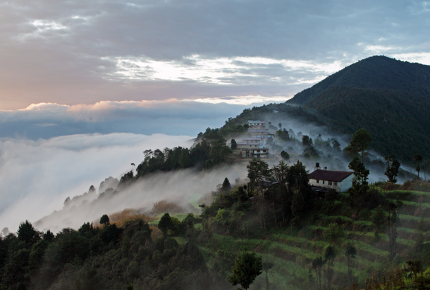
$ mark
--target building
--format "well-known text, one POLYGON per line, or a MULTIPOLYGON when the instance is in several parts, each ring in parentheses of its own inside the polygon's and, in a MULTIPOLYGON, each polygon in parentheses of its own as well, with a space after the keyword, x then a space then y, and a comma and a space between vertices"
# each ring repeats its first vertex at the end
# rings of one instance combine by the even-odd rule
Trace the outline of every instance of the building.
POLYGON ((241 149, 258 148, 260 145, 260 141, 254 141, 252 142, 237 142, 237 149, 241 149))
POLYGON ((265 128, 265 122, 261 121, 258 121, 248 120, 248 124, 249 128, 259 129, 264 128, 265 128))
POLYGON ((317 165, 317 169, 308 176, 309 180, 309 184, 314 187, 317 187, 329 189, 334 189, 339 192, 344 192, 348 191, 348 189, 352 187, 353 172, 347 171, 340 171, 326 170, 320 169, 317 165))
POLYGON ((243 158, 269 158, 269 149, 262 146, 257 147, 259 148, 249 148, 241 149, 240 152, 240 156, 243 158))

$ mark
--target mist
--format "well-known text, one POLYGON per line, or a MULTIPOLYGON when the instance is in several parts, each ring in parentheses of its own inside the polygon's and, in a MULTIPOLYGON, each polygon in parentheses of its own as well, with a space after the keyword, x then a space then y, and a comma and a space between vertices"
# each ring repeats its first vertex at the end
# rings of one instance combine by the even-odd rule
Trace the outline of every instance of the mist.
MULTIPOLYGON (((352 171, 347 167, 353 158, 342 151, 349 143, 352 136, 346 135, 335 134, 327 127, 308 122, 274 112, 271 114, 266 114, 260 117, 261 120, 266 122, 266 127, 269 127, 269 121, 278 131, 281 123, 281 128, 290 131, 289 136, 292 141, 282 141, 279 137, 274 140, 275 145, 271 151, 274 152, 275 156, 279 157, 282 150, 288 152, 290 156, 289 165, 293 164, 298 160, 304 164, 309 172, 313 171, 317 162, 319 163, 321 168, 327 167, 328 170, 333 170, 352 171), (313 145, 320 157, 304 158, 303 153, 306 147, 302 145, 302 136, 306 135, 312 138, 313 145), (333 148, 333 140, 340 143, 340 151, 333 148)), ((369 182, 387 181, 387 178, 384 173, 386 169, 385 157, 371 149, 365 159, 365 166, 370 170, 369 178, 369 182)), ((413 179, 415 172, 411 167, 403 165, 400 168, 398 177, 397 178, 399 184, 409 179, 413 179)), ((374 140, 379 136, 373 136, 374 140)), ((266 147, 272 147, 266 144, 266 147)))
POLYGON ((233 166, 224 166, 208 171, 197 171, 194 169, 186 169, 163 173, 154 174, 140 179, 136 182, 128 186, 122 188, 114 186, 103 191, 99 190, 93 193, 87 192, 85 194, 72 198, 70 202, 65 203, 63 209, 55 212, 35 222, 34 226, 40 230, 49 230, 56 232, 65 227, 78 228, 85 222, 91 222, 98 221, 103 214, 110 214, 131 208, 136 209, 146 214, 150 214, 154 203, 165 200, 174 203, 183 208, 185 212, 192 212, 199 213, 200 211, 196 204, 202 196, 216 189, 218 185, 222 183, 225 177, 232 181, 238 178, 246 177, 246 169, 245 165, 237 165, 233 166))
POLYGON ((132 169, 131 163, 138 164, 144 158, 143 151, 150 148, 159 148, 180 146, 187 147, 192 144, 191 136, 171 136, 159 134, 147 135, 123 133, 102 134, 83 134, 57 137, 46 140, 42 139, 36 141, 25 139, 0 139, 0 195, 2 202, 0 206, 0 228, 7 227, 12 231, 16 231, 20 222, 27 220, 34 222, 44 216, 50 214, 55 210, 62 209, 65 198, 80 195, 88 190, 91 185, 98 186, 105 178, 111 176, 118 177, 132 169))

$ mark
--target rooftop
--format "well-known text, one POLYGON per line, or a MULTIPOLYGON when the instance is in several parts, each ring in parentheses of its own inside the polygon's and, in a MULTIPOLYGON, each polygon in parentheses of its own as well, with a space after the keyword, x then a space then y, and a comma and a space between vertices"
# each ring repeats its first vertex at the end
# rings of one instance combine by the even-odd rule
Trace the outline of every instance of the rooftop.
POLYGON ((262 121, 248 120, 248 123, 255 124, 259 124, 264 123, 262 124, 266 123, 262 121))
POLYGON ((317 169, 308 176, 309 179, 324 180, 336 182, 340 182, 347 178, 348 177, 353 174, 353 172, 347 171, 341 171, 325 170, 317 169))

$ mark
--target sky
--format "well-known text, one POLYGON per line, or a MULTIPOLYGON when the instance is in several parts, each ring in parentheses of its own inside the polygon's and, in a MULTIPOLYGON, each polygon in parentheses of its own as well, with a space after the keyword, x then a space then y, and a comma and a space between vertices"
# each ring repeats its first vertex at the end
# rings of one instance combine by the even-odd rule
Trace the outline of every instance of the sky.
MULTIPOLYGON (((40 1, 0 1, 0 170, 5 174, 14 171, 14 178, 3 178, 0 183, 0 228, 3 224, 1 213, 17 204, 37 186, 37 192, 69 192, 73 182, 82 174, 88 174, 84 184, 100 181, 101 176, 118 175, 121 170, 112 169, 112 173, 95 174, 89 163, 102 164, 124 159, 123 168, 129 164, 129 144, 134 144, 133 154, 141 154, 142 148, 165 147, 163 136, 171 136, 170 146, 183 143, 209 127, 220 127, 228 117, 235 117, 245 108, 273 102, 283 102, 335 72, 359 60, 375 55, 383 55, 402 60, 430 65, 430 1, 297 1, 211 0, 73 1, 50 0, 40 1), (61 177, 61 171, 53 169, 62 157, 73 156, 73 170, 82 166, 65 181, 61 190, 45 181, 61 177), (45 147, 60 140, 65 143, 90 142, 91 148, 68 151, 56 146, 45 147), (34 167, 45 187, 39 188, 39 183, 23 165, 34 156, 43 156, 34 167), (107 154, 99 145, 114 139, 118 142, 107 154), (32 180, 26 187, 14 186, 11 180, 32 180), (130 136, 137 136, 138 141, 130 141, 130 136)), ((53 193, 45 196, 55 200, 53 193)))

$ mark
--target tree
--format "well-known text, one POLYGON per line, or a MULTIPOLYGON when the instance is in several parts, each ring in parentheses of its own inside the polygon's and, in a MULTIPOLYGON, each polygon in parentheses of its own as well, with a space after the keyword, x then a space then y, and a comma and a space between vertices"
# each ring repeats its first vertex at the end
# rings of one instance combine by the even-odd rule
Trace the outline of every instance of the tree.
POLYGON ((312 268, 315 271, 317 278, 318 289, 321 289, 322 285, 322 280, 321 276, 322 272, 322 268, 325 263, 325 261, 321 258, 323 257, 318 257, 313 260, 312 261, 312 268))
POLYGON ((281 186, 284 186, 287 181, 289 168, 286 163, 282 160, 281 160, 278 165, 274 165, 271 171, 273 176, 276 180, 281 186))
POLYGON ((110 221, 108 216, 105 214, 101 217, 100 221, 100 225, 101 224, 106 226, 107 225, 109 225, 110 221))
POLYGON ((263 263, 263 269, 265 272, 266 290, 269 290, 269 286, 270 286, 268 278, 268 274, 267 276, 269 270, 274 266, 274 263, 270 262, 266 262, 268 261, 264 262, 263 263))
POLYGON ((369 170, 367 170, 363 162, 356 156, 354 156, 353 160, 352 160, 348 166, 348 167, 354 171, 354 176, 352 184, 352 187, 355 193, 362 193, 366 192, 369 188, 367 180, 369 174, 369 170))
POLYGON ((270 173, 271 173, 268 165, 264 160, 258 159, 252 159, 247 166, 248 172, 248 177, 252 186, 257 186, 261 185, 262 182, 269 178, 270 178, 270 173))
POLYGON ((231 190, 231 185, 227 177, 226 177, 223 182, 221 189, 223 191, 227 191, 231 190))
POLYGON ((413 156, 413 160, 418 163, 417 164, 416 170, 418 174, 418 178, 419 178, 420 168, 420 161, 421 163, 423 159, 422 155, 418 154, 416 154, 413 156))
POLYGON ((330 243, 330 245, 338 244, 338 243, 344 236, 344 231, 339 226, 337 223, 333 223, 329 225, 329 226, 324 232, 322 237, 330 243))
POLYGON ((355 257, 357 253, 356 249, 352 244, 348 243, 345 248, 345 250, 344 254, 347 259, 348 275, 351 283, 353 282, 352 275, 352 269, 354 265, 353 260, 355 257))
POLYGON ((333 140, 332 142, 333 148, 334 149, 339 152, 341 151, 340 148, 340 144, 337 140, 333 140))
POLYGON ((302 138, 302 145, 308 147, 306 146, 311 146, 312 144, 312 140, 309 136, 305 135, 303 135, 302 138))
POLYGON ((327 289, 331 289, 331 285, 334 271, 333 270, 334 260, 336 257, 336 252, 334 246, 330 245, 324 249, 324 258, 327 263, 326 277, 327 285, 327 289))
POLYGON ((289 160, 290 159, 290 155, 285 151, 282 151, 281 153, 281 157, 285 160, 289 160))
POLYGON ((364 162, 364 158, 368 153, 368 151, 370 144, 373 140, 372 136, 368 133, 368 131, 362 128, 355 132, 350 143, 349 144, 345 149, 350 155, 355 156, 360 153, 361 158, 361 162, 364 162))
POLYGON ((237 148, 237 141, 236 143, 235 139, 231 139, 231 149, 233 150, 237 148))
POLYGON ((240 284, 244 289, 248 289, 258 275, 259 276, 262 272, 263 266, 261 257, 257 257, 254 252, 249 252, 243 251, 236 259, 235 264, 232 270, 232 274, 227 276, 227 280, 234 286, 240 284))
POLYGON ((385 157, 385 159, 387 166, 386 170, 384 174, 388 177, 388 181, 394 183, 398 182, 397 181, 396 177, 397 177, 399 171, 400 163, 396 158, 397 157, 393 154, 389 154, 391 155, 385 157))
POLYGON ((280 123, 279 122, 278 126, 281 131, 282 128, 282 124, 280 123))
POLYGON ((27 220, 26 221, 20 224, 17 232, 19 241, 24 241, 28 247, 30 247, 40 239, 39 233, 35 230, 32 224, 27 220))
POLYGON ((167 235, 167 232, 168 230, 173 228, 173 223, 171 218, 169 214, 170 213, 165 213, 160 220, 158 224, 158 228, 162 231, 165 236, 167 235))
POLYGON ((385 224, 386 220, 385 214, 383 209, 381 205, 378 206, 378 207, 373 213, 370 218, 374 227, 375 231, 375 238, 378 238, 379 233, 383 228, 385 224))
POLYGON ((299 219, 300 214, 305 204, 304 198, 301 192, 300 191, 298 188, 294 190, 294 193, 291 206, 291 210, 295 218, 299 219))

